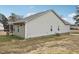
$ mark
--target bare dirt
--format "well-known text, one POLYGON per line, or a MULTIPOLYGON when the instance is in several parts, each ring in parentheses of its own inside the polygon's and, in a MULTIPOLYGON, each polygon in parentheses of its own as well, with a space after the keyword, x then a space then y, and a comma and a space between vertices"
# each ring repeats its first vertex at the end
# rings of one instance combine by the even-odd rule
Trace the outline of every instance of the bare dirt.
POLYGON ((26 40, 16 40, 12 39, 9 41, 2 41, 4 42, 0 41, 0 53, 5 53, 3 54, 7 53, 6 54, 8 53, 13 54, 17 53, 16 54, 20 53, 18 54, 25 54, 23 53, 28 54, 78 54, 79 52, 79 34, 75 35, 77 33, 73 34, 73 33, 69 35, 54 36, 45 38, 28 39, 26 40))

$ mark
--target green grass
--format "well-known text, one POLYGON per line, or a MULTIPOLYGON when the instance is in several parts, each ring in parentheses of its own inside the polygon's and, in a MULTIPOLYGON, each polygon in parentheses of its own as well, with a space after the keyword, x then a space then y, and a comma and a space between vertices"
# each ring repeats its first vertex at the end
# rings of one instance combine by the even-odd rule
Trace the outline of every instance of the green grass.
MULTIPOLYGON (((26 39, 26 41, 40 41, 42 38, 42 41, 50 41, 51 38, 55 38, 52 40, 59 40, 64 38, 66 37, 61 37, 62 35, 57 34, 55 35, 50 35, 37 37, 31 38, 26 39)), ((12 35, 2 35, 4 36, 0 36, 0 41, 3 42, 1 41, 5 41, 18 40, 24 40, 24 38, 12 35)))
POLYGON ((74 34, 79 34, 79 30, 71 30, 71 32, 69 33, 74 34))
POLYGON ((0 36, 0 41, 6 41, 17 40, 22 40, 23 38, 16 36, 8 35, 10 36, 6 35, 4 36, 0 36))
POLYGON ((70 32, 73 34, 79 34, 79 32, 70 32))

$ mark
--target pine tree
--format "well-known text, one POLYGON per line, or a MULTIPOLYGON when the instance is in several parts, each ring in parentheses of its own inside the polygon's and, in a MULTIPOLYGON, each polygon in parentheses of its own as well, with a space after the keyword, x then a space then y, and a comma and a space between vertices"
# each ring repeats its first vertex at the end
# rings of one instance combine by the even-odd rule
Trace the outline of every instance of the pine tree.
POLYGON ((74 20, 76 20, 75 25, 79 26, 79 6, 76 6, 76 16, 74 16, 74 20))

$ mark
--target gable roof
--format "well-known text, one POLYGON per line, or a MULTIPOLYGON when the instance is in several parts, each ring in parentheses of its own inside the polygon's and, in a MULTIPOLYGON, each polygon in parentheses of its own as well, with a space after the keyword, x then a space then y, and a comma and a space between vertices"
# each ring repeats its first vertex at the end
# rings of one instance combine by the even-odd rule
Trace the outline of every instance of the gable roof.
POLYGON ((38 13, 32 15, 24 18, 23 20, 19 20, 13 23, 24 22, 28 22, 37 18, 49 12, 51 12, 55 14, 65 25, 70 25, 70 23, 68 23, 68 22, 64 20, 59 16, 58 15, 55 11, 51 10, 46 10, 48 11, 45 11, 38 13))

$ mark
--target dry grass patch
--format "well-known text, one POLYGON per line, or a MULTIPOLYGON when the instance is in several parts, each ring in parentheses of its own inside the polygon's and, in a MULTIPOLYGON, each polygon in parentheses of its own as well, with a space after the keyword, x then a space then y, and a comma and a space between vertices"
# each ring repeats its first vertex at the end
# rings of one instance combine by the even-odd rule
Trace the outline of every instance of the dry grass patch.
POLYGON ((0 53, 29 53, 31 51, 36 50, 41 47, 42 47, 46 46, 44 45, 46 42, 57 41, 61 40, 67 37, 68 36, 60 36, 56 37, 58 36, 46 37, 42 38, 44 37, 39 38, 27 39, 25 40, 21 38, 13 36, 0 36, 0 53))
POLYGON ((31 53, 35 54, 33 53, 44 54, 42 53, 47 54, 53 54, 51 53, 58 54, 63 54, 67 53, 65 54, 69 53, 67 54, 75 53, 79 53, 79 35, 63 35, 55 36, 57 35, 53 36, 42 37, 36 38, 32 38, 24 40, 25 39, 14 36, 0 36, 0 53, 31 53))

